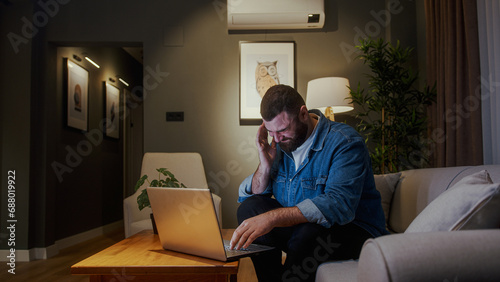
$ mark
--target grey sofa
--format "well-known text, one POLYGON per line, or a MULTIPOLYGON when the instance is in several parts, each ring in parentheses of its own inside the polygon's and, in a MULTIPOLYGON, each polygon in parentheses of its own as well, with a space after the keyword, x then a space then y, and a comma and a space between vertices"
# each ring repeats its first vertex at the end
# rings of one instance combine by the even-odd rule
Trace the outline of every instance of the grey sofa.
POLYGON ((320 265, 316 277, 316 281, 438 281, 446 282, 463 281, 500 281, 500 165, 489 165, 485 166, 455 167, 409 170, 399 174, 375 175, 377 188, 381 192, 383 208, 386 213, 387 227, 393 234, 365 241, 359 260, 328 262, 320 265))

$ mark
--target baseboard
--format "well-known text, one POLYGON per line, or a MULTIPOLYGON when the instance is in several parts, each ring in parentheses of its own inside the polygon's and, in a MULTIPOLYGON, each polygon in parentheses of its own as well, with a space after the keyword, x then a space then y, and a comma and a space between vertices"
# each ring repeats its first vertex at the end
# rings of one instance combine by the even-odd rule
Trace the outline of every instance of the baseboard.
POLYGON ((58 248, 60 250, 94 238, 110 232, 115 230, 119 228, 123 228, 123 220, 122 220, 112 223, 93 229, 62 239, 56 241, 55 244, 58 248))
MULTIPOLYGON (((49 258, 54 256, 58 254, 60 250, 67 248, 86 241, 108 233, 123 227, 123 220, 115 222, 96 228, 71 236, 58 240, 52 245, 47 247, 41 248, 34 248, 27 250, 22 250, 16 249, 15 256, 16 254, 15 261, 18 262, 23 262, 49 258)), ((0 261, 7 261, 10 260, 6 257, 10 255, 10 250, 0 250, 0 261)))

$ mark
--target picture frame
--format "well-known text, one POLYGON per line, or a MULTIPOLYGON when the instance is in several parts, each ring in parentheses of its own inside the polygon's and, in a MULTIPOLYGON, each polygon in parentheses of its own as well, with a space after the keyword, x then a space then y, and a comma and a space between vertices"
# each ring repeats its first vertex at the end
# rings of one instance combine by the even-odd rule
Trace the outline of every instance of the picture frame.
POLYGON ((260 113, 260 103, 266 91, 272 86, 278 84, 284 84, 295 88, 295 43, 290 41, 282 42, 262 42, 240 41, 240 52, 240 125, 259 125, 263 122, 260 113))
POLYGON ((105 131, 105 135, 112 138, 119 139, 120 128, 119 124, 120 102, 120 92, 119 88, 107 82, 104 82, 105 96, 104 94, 105 100, 105 131))
POLYGON ((88 120, 89 76, 89 71, 71 60, 64 58, 64 62, 66 77, 65 75, 66 85, 66 112, 67 126, 84 131, 88 131, 88 120))

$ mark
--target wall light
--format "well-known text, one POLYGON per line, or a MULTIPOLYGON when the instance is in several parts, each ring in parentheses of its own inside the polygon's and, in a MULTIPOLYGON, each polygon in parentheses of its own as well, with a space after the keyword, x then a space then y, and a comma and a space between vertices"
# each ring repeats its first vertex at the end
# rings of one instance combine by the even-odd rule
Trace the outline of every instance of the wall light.
POLYGON ((122 83, 127 86, 129 86, 129 84, 121 78, 118 78, 118 80, 122 83))
POLYGON ((326 77, 312 80, 308 82, 306 102, 308 109, 318 109, 324 113, 327 118, 334 121, 334 113, 348 112, 354 109, 347 99, 349 96, 349 83, 348 79, 340 77, 326 77))
POLYGON ((86 56, 85 55, 85 59, 95 66, 96 68, 100 68, 100 66, 88 57, 86 56))

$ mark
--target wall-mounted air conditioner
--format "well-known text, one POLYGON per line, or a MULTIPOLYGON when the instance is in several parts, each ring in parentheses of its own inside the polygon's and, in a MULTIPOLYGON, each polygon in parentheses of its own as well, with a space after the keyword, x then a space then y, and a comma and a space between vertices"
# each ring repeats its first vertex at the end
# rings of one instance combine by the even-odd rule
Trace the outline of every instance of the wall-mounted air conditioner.
POLYGON ((252 30, 265 29, 269 30, 276 29, 305 29, 322 28, 325 20, 324 4, 324 0, 228 0, 228 30, 252 30))

